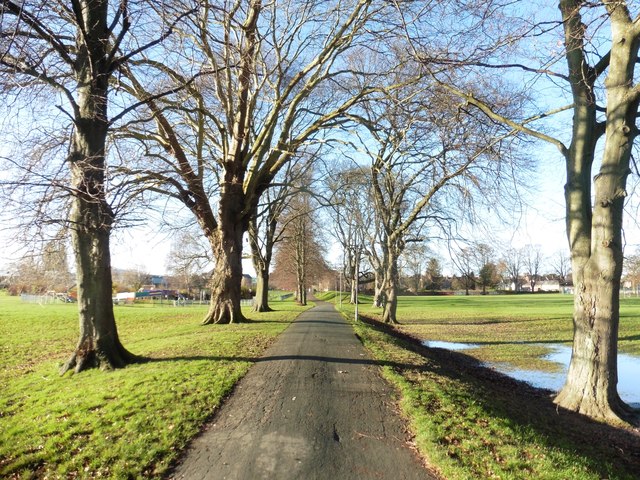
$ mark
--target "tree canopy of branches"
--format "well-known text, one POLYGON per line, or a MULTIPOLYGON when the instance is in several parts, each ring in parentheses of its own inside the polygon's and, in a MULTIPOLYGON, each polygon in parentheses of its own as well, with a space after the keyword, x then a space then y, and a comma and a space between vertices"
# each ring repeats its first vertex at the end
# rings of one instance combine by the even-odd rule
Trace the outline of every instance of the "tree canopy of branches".
MULTIPOLYGON (((470 215, 473 209, 472 199, 479 201, 482 195, 490 196, 502 190, 504 162, 509 158, 506 139, 509 135, 502 128, 466 111, 458 99, 424 78, 407 79, 407 86, 366 104, 358 118, 368 134, 362 135, 357 147, 370 162, 370 180, 374 211, 380 225, 377 241, 381 251, 383 279, 382 283, 385 298, 383 320, 395 324, 398 292, 398 260, 408 242, 417 241, 430 229, 440 229, 453 222, 456 216, 470 215)), ((414 64, 406 70, 418 69, 414 64)))
POLYGON ((246 0, 228 6, 204 2, 193 22, 181 30, 180 40, 161 63, 151 57, 135 65, 122 80, 122 87, 146 104, 148 116, 130 123, 123 134, 138 140, 145 152, 145 161, 154 160, 154 167, 132 166, 127 172, 147 178, 153 188, 177 199, 193 212, 211 246, 215 265, 211 284, 212 303, 203 323, 226 323, 244 320, 240 307, 240 296, 242 240, 261 197, 280 171, 303 146, 322 139, 323 132, 345 121, 346 113, 375 89, 375 75, 349 67, 348 58, 352 51, 373 48, 373 26, 386 7, 384 2, 361 0, 323 2, 282 0, 267 3, 256 0, 246 0), (175 95, 158 97, 155 90, 175 87, 175 95), (144 78, 157 78, 157 82, 147 83, 144 78))
POLYGON ((327 186, 329 201, 329 210, 335 226, 335 237, 342 249, 343 255, 341 269, 345 279, 350 286, 350 302, 355 304, 357 297, 358 280, 361 270, 361 262, 364 255, 368 256, 369 262, 373 267, 377 286, 381 276, 375 248, 370 236, 376 227, 376 222, 374 212, 369 206, 372 200, 368 172, 365 168, 349 165, 343 169, 333 164, 329 172, 327 186))

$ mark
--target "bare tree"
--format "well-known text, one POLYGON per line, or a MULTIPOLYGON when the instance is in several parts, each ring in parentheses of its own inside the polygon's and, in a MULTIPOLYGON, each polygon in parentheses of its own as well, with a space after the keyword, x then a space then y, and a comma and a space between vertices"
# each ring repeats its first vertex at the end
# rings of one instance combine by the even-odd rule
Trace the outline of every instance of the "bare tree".
POLYGON ((428 251, 426 245, 415 241, 406 247, 404 253, 405 268, 408 275, 410 288, 414 293, 417 293, 424 288, 423 273, 429 260, 427 256, 428 251))
POLYGON ((637 295, 639 289, 640 283, 640 252, 636 251, 636 254, 628 255, 625 259, 625 272, 624 277, 626 281, 630 283, 630 286, 637 295))
POLYGON ((479 202, 482 195, 492 195, 499 191, 502 149, 507 143, 501 131, 485 123, 483 119, 469 116, 455 98, 424 79, 417 79, 411 86, 407 79, 406 87, 368 104, 359 118, 369 135, 361 137, 360 148, 372 164, 370 172, 375 212, 381 227, 378 241, 382 254, 384 270, 385 307, 383 321, 396 323, 398 272, 398 259, 408 243, 422 240, 422 233, 430 228, 438 232, 456 216, 472 214, 472 201, 479 202), (490 182, 495 189, 485 189, 490 182))
POLYGON ((329 192, 329 206, 335 229, 335 237, 342 249, 343 255, 342 268, 344 277, 350 284, 350 303, 354 304, 357 298, 358 280, 363 269, 361 265, 365 254, 373 261, 374 271, 378 272, 375 266, 375 252, 370 243, 366 241, 373 222, 373 212, 370 208, 371 196, 369 177, 366 169, 358 166, 342 169, 332 166, 334 171, 330 172, 327 188, 329 192))
MULTIPOLYGON (((14 159, 13 164, 31 176, 31 185, 44 190, 46 199, 60 195, 61 190, 67 196, 62 205, 71 207, 66 222, 71 234, 75 258, 78 294, 80 337, 74 352, 61 369, 62 373, 73 369, 77 372, 90 367, 108 368, 121 367, 137 359, 121 345, 113 313, 109 238, 116 217, 108 198, 109 178, 106 167, 107 137, 112 121, 108 114, 110 84, 116 71, 126 63, 170 34, 170 28, 147 43, 142 39, 132 40, 132 27, 148 5, 122 1, 113 6, 108 0, 40 1, 24 2, 4 0, 0 4, 2 31, 0 38, 0 66, 2 70, 3 92, 12 99, 12 105, 19 109, 22 98, 28 102, 21 94, 26 88, 36 93, 51 92, 63 114, 59 119, 68 126, 64 135, 49 138, 59 153, 62 145, 66 146, 64 167, 57 166, 59 172, 70 170, 70 178, 59 175, 49 177, 14 159)), ((62 221, 64 217, 60 216, 55 221, 62 221)))
POLYGON ((571 264, 571 260, 566 254, 564 250, 560 250, 551 258, 552 267, 555 274, 558 278, 561 285, 567 282, 570 272, 571 264))
POLYGON ((167 55, 168 62, 146 61, 127 72, 126 89, 145 103, 156 126, 155 133, 144 120, 128 126, 133 137, 146 144, 151 139, 158 140, 146 158, 158 160, 158 169, 132 168, 128 172, 146 176, 158 189, 184 203, 194 214, 212 248, 215 266, 211 284, 212 303, 203 323, 226 323, 244 320, 240 307, 242 240, 261 197, 280 171, 303 146, 320 139, 323 131, 341 124, 350 109, 377 88, 372 75, 346 66, 345 59, 354 48, 371 48, 372 30, 364 27, 382 17, 385 3, 372 0, 319 2, 285 0, 266 3, 258 0, 238 1, 235 6, 204 3, 197 19, 183 32, 178 49, 167 55), (157 98, 152 87, 139 79, 141 69, 146 69, 143 77, 160 77, 159 85, 175 85, 175 96, 157 98))
POLYGON ((191 227, 184 228, 176 235, 166 260, 166 266, 169 272, 178 282, 177 287, 188 294, 192 293, 192 288, 199 277, 206 272, 210 272, 212 261, 210 254, 210 250, 200 234, 199 229, 196 225, 195 228, 191 227))
POLYGON ((506 268, 506 272, 507 278, 513 290, 517 292, 521 290, 521 276, 524 263, 522 249, 511 248, 506 250, 506 254, 504 260, 506 268))
POLYGON ((283 215, 281 226, 283 231, 281 240, 278 245, 278 250, 275 261, 274 277, 289 277, 289 285, 293 284, 295 288, 295 299, 302 305, 306 305, 308 288, 312 286, 313 280, 320 277, 329 270, 324 261, 324 250, 316 221, 314 217, 317 208, 314 204, 311 195, 307 193, 299 193, 292 201, 283 215))
POLYGON ((306 156, 301 152, 298 156, 298 161, 292 161, 283 169, 270 187, 263 194, 255 215, 251 218, 248 229, 253 265, 257 275, 256 293, 253 307, 256 312, 270 311, 268 300, 269 276, 275 246, 280 242, 288 226, 281 221, 293 221, 294 217, 280 218, 290 207, 298 194, 311 191, 313 181, 311 173, 312 161, 313 156, 306 156))
MULTIPOLYGON (((623 259, 623 216, 632 149, 638 132, 636 121, 640 96, 636 75, 640 34, 637 5, 621 2, 602 1, 558 0, 560 17, 538 22, 529 18, 523 38, 543 36, 557 26, 563 39, 564 69, 558 66, 561 56, 551 55, 539 64, 505 63, 501 57, 490 58, 485 47, 483 59, 440 57, 441 63, 461 65, 482 69, 485 75, 506 68, 539 78, 552 78, 556 85, 564 85, 571 99, 570 105, 553 107, 547 111, 540 109, 527 118, 505 114, 499 105, 490 101, 489 97, 470 93, 452 77, 442 78, 442 84, 490 117, 522 133, 556 146, 565 161, 567 176, 565 190, 567 237, 571 255, 575 295, 573 318, 574 328, 573 352, 565 384, 555 400, 559 406, 605 421, 635 420, 633 413, 617 394, 617 346, 619 322, 619 298, 623 259), (569 109, 573 112, 570 141, 566 142, 547 133, 538 121, 569 109), (600 140, 604 141, 600 160, 596 162, 597 146, 600 140)), ((434 62, 434 55, 418 46, 415 52, 427 62, 434 62)), ((517 42, 504 42, 505 35, 493 53, 517 42)), ((544 91, 545 109, 549 93, 544 91)), ((501 18, 501 25, 512 24, 501 18)))
POLYGON ((528 278, 531 293, 535 293, 535 287, 540 277, 542 266, 544 259, 540 245, 526 245, 523 250, 524 254, 524 265, 526 269, 526 274, 528 278))
POLYGON ((465 291, 465 295, 469 296, 469 290, 475 288, 476 280, 474 269, 475 260, 473 250, 469 247, 463 247, 452 257, 452 261, 457 270, 460 275, 460 280, 465 291))

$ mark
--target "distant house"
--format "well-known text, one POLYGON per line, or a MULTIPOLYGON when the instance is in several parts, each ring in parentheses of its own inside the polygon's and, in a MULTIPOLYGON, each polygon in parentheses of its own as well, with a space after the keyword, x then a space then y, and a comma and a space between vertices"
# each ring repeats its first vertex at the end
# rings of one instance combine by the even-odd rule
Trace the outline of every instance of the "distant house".
POLYGON ((243 274, 241 284, 242 288, 245 288, 250 290, 253 289, 254 284, 254 280, 251 276, 247 274, 243 274))
POLYGON ((165 276, 156 275, 152 275, 150 280, 151 282, 152 287, 155 289, 167 288, 167 283, 164 277, 165 276))
POLYGON ((536 284, 536 291, 541 292, 559 292, 561 289, 560 282, 557 280, 543 280, 536 284))

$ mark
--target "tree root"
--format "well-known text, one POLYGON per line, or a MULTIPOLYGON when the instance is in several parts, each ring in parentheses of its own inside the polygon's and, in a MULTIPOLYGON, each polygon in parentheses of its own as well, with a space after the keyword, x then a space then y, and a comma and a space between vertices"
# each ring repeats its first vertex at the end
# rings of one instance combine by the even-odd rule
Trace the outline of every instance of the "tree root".
POLYGON ((554 398, 554 403, 563 408, 586 416, 597 421, 616 426, 640 426, 640 409, 635 409, 621 400, 619 396, 612 401, 608 402, 599 402, 594 399, 584 399, 578 395, 572 395, 570 391, 564 389, 554 398))
POLYGON ((143 362, 147 359, 135 355, 126 350, 122 345, 118 344, 108 351, 106 348, 83 348, 79 346, 62 366, 59 373, 63 375, 72 369, 74 373, 79 373, 85 370, 96 368, 102 370, 113 370, 119 368, 123 368, 130 364, 143 362))
POLYGON ((246 323, 250 321, 239 311, 235 312, 232 304, 226 304, 212 306, 202 322, 202 325, 221 324, 246 323))
POLYGON ((256 313, 263 312, 270 312, 274 311, 271 307, 262 305, 257 305, 251 310, 254 312, 258 312, 256 313))

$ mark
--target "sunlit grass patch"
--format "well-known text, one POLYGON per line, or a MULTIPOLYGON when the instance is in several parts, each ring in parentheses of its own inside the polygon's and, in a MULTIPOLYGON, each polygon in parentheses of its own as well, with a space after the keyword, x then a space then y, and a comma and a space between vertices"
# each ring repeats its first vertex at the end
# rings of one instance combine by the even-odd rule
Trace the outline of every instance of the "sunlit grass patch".
POLYGON ((259 313, 244 312, 253 322, 236 325, 199 325, 207 307, 137 306, 115 307, 120 336, 125 347, 134 353, 149 358, 148 362, 109 372, 91 371, 60 377, 57 370, 73 349, 77 340, 77 311, 75 305, 51 305, 45 306, 22 304, 14 297, 0 296, 0 360, 2 367, 0 378, 0 475, 24 478, 42 477, 121 478, 160 477, 236 383, 276 336, 304 309, 291 302, 273 301, 274 312, 259 313))

